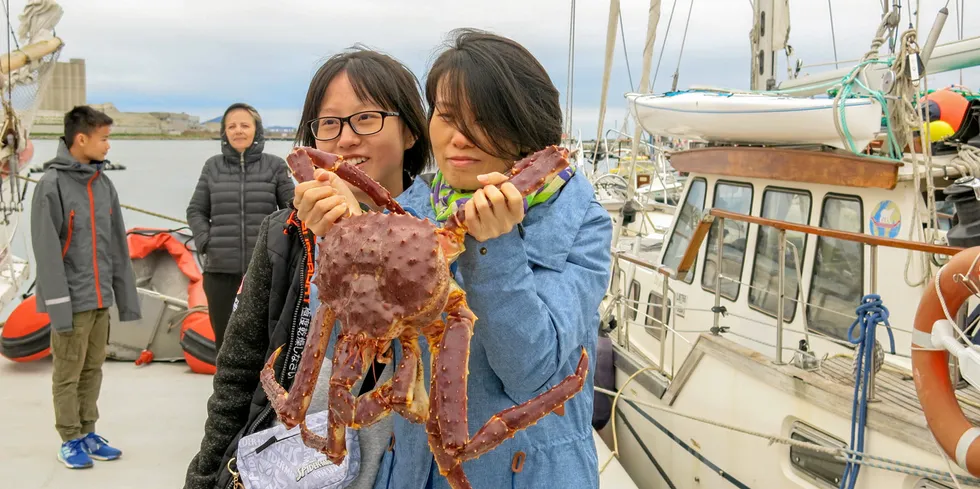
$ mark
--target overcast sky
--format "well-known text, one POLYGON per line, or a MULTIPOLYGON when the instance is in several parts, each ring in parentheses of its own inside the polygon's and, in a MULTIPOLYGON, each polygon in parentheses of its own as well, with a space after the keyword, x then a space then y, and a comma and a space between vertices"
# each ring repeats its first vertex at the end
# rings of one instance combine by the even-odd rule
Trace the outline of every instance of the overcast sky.
MULTIPOLYGON (((324 58, 358 41, 386 52, 405 62, 421 80, 446 33, 457 27, 478 27, 514 38, 538 56, 565 97, 567 74, 570 0, 361 0, 342 2, 324 0, 60 0, 65 12, 56 32, 66 43, 61 59, 84 58, 87 66, 88 103, 113 102, 121 111, 184 111, 205 120, 218 116, 228 104, 243 100, 257 106, 268 125, 296 126, 309 79, 324 58)), ((748 88, 750 0, 695 0, 678 80, 680 89, 693 84, 748 88)), ((588 138, 596 132, 609 2, 605 0, 579 0, 577 6, 573 123, 588 138)), ((623 96, 639 79, 649 0, 621 0, 627 53, 618 39, 608 102, 607 128, 617 121, 621 126, 625 109, 623 96)), ((829 8, 824 0, 790 0, 792 25, 790 43, 806 64, 834 61, 829 8)), ((832 0, 838 58, 843 61, 860 57, 868 48, 881 14, 880 0, 832 0)), ((665 50, 664 39, 674 0, 664 0, 653 62, 664 52, 655 87, 657 93, 669 89, 692 0, 678 0, 665 50)), ((969 0, 965 15, 965 37, 980 35, 980 6, 969 0)), ((927 31, 940 7, 948 0, 921 0, 923 31, 927 31)), ((954 6, 950 4, 950 19, 940 40, 947 41, 958 38, 954 6)), ((980 71, 973 69, 964 73, 966 85, 980 90, 980 71)), ((940 76, 934 83, 958 83, 959 73, 940 76)), ((14 21, 25 0, 10 0, 14 21)))

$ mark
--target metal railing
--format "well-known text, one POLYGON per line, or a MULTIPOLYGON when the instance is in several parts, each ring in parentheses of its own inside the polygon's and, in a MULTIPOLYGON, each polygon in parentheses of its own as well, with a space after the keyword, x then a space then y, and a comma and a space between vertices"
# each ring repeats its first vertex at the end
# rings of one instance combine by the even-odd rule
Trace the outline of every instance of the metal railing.
MULTIPOLYGON (((671 376, 676 368, 672 352, 671 374, 666 373, 665 364, 666 333, 678 336, 683 332, 668 326, 668 297, 671 291, 670 280, 683 280, 692 268, 712 223, 717 222, 716 239, 717 264, 714 271, 713 308, 708 311, 713 313, 712 328, 708 331, 688 331, 692 333, 721 332, 721 280, 727 280, 755 288, 752 284, 745 284, 739 280, 722 274, 724 251, 724 227, 725 219, 777 229, 778 234, 778 263, 776 325, 766 325, 775 328, 775 345, 771 345, 775 350, 774 364, 784 365, 783 349, 796 350, 784 347, 784 332, 787 330, 804 334, 812 334, 810 330, 800 332, 786 327, 784 318, 786 253, 787 245, 786 231, 791 231, 869 245, 870 257, 870 293, 874 294, 878 292, 877 264, 879 247, 893 248, 939 255, 951 256, 959 252, 962 248, 885 238, 862 234, 816 227, 784 221, 763 218, 715 209, 709 209, 704 212, 676 271, 622 252, 613 252, 616 262, 615 269, 619 270, 618 259, 662 275, 660 318, 651 318, 660 323, 664 335, 660 342, 660 356, 657 369, 666 376, 671 376)), ((625 321, 623 333, 625 346, 629 352, 629 320, 621 308, 628 302, 640 302, 615 298, 621 306, 620 317, 625 321)), ((842 313, 811 304, 802 295, 803 284, 801 278, 797 288, 798 294, 788 300, 829 311, 841 315, 842 313)), ((869 400, 874 398, 874 373, 869 384, 869 400)), ((827 335, 817 334, 839 344, 844 342, 827 335)), ((796 258, 799 267, 803 254, 796 258)), ((893 327, 900 331, 910 331, 893 327)))

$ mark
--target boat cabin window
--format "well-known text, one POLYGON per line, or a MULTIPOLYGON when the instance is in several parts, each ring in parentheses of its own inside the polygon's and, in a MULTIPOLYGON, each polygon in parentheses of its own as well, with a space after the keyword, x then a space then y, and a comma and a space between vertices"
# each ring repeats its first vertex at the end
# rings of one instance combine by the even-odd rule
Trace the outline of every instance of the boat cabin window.
MULTIPOLYGON (((816 307, 808 307, 806 312, 810 328, 839 339, 847 340, 848 330, 853 321, 855 310, 863 294, 864 253, 863 244, 834 238, 818 237, 816 247, 808 303, 816 307)), ((820 224, 822 228, 862 233, 863 213, 861 199, 850 196, 828 195, 824 200, 820 224)))
POLYGON ((933 480, 929 479, 920 479, 916 484, 913 489, 953 489, 951 486, 937 482, 933 480))
MULTIPOLYGON (((816 452, 792 446, 790 450, 790 463, 793 469, 815 483, 819 487, 830 489, 839 487, 847 463, 836 459, 833 455, 820 452, 816 452)), ((827 448, 846 448, 847 446, 843 441, 831 435, 801 421, 793 421, 790 430, 790 438, 798 441, 815 444, 827 448)))
MULTIPOLYGON (((691 238, 701 219, 704 206, 706 191, 706 181, 701 178, 696 178, 690 184, 686 198, 674 225, 672 234, 664 255, 662 264, 669 268, 676 270, 690 242, 691 238)), ((687 273, 685 280, 688 284, 692 283, 695 272, 693 265, 691 270, 687 273)))
MULTIPOLYGON (((733 280, 721 279, 721 296, 733 301, 737 299, 740 289, 740 282, 746 250, 748 223, 728 219, 724 221, 723 242, 724 249, 722 254, 723 262, 721 274, 733 280)), ((752 185, 720 181, 716 185, 712 207, 718 209, 747 215, 751 213, 753 190, 752 185)), ((714 293, 717 257, 717 242, 718 220, 712 224, 708 237, 702 276, 702 287, 714 293)))
MULTIPOLYGON (((775 318, 777 313, 778 299, 779 230, 766 226, 759 226, 749 298, 749 305, 775 318)), ((761 216, 765 218, 803 224, 808 224, 811 208, 811 198, 808 192, 785 189, 768 188, 764 191, 761 216)), ((799 285, 795 255, 803 257, 806 241, 806 233, 794 231, 786 231, 785 267, 783 271, 784 291, 783 319, 788 322, 794 319, 799 285)))
MULTIPOLYGON (((650 335, 659 340, 663 340, 664 334, 664 325, 661 321, 662 307, 663 301, 659 294, 651 292, 648 297, 648 304, 646 310, 646 314, 645 325, 647 326, 646 330, 650 335)), ((670 325, 671 301, 667 300, 666 325, 670 325)))
POLYGON ((639 309, 640 291, 640 283, 636 280, 632 280, 627 294, 629 302, 628 304, 630 321, 635 321, 637 318, 639 309))

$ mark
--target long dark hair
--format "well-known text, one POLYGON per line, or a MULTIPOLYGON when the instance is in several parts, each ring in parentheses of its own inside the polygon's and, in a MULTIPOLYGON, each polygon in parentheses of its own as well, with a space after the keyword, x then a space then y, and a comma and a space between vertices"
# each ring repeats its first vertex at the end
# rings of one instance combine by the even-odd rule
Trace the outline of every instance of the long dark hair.
POLYGON ((516 160, 552 144, 560 144, 562 132, 562 115, 558 92, 544 68, 528 50, 513 40, 481 30, 465 28, 451 31, 446 48, 433 63, 426 80, 425 93, 429 109, 428 118, 432 118, 440 84, 445 104, 440 110, 449 110, 452 124, 475 145, 484 152, 500 158, 516 160), (473 114, 471 118, 463 117, 459 112, 467 109, 473 114), (486 137, 474 137, 476 128, 486 137), (475 122, 477 128, 468 126, 467 121, 475 122))
POLYGON ((427 121, 420 94, 421 87, 417 78, 404 64, 389 56, 359 45, 355 45, 331 57, 320 67, 311 80, 295 140, 296 145, 316 146, 309 122, 318 116, 327 86, 339 73, 346 72, 356 94, 361 100, 374 102, 386 110, 399 112, 401 119, 416 140, 414 145, 404 152, 403 169, 411 180, 429 166, 431 155, 431 145, 427 129, 427 121))

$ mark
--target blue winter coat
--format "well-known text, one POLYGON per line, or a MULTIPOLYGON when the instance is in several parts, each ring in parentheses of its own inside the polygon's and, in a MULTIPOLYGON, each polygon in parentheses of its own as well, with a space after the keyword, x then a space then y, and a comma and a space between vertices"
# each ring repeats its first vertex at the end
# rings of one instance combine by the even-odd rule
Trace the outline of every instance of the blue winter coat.
MULTIPOLYGON (((599 321, 598 307, 610 279, 612 226, 608 214, 595 199, 593 188, 582 173, 576 173, 557 196, 530 209, 519 229, 483 243, 466 236, 466 251, 459 257, 456 278, 467 294, 468 303, 478 318, 471 344, 468 384, 468 425, 471 436, 496 413, 533 398, 575 372, 583 346, 590 356, 590 370, 583 390, 565 404, 565 416, 551 414, 479 458, 462 464, 465 472, 474 489, 531 488, 551 487, 569 489, 598 488, 598 462, 592 434, 593 376, 599 321), (513 461, 522 452, 524 459, 520 472, 512 471, 513 461)), ((448 489, 448 483, 439 473, 429 448, 424 425, 414 424, 395 414, 393 449, 385 453, 374 489, 423 489, 433 471, 433 489, 448 489)), ((434 221, 428 185, 419 177, 413 185, 400 195, 397 201, 434 221)), ((422 338, 426 387, 429 381, 429 347, 422 338)), ((400 347, 393 346, 396 366, 400 361, 400 347)))

